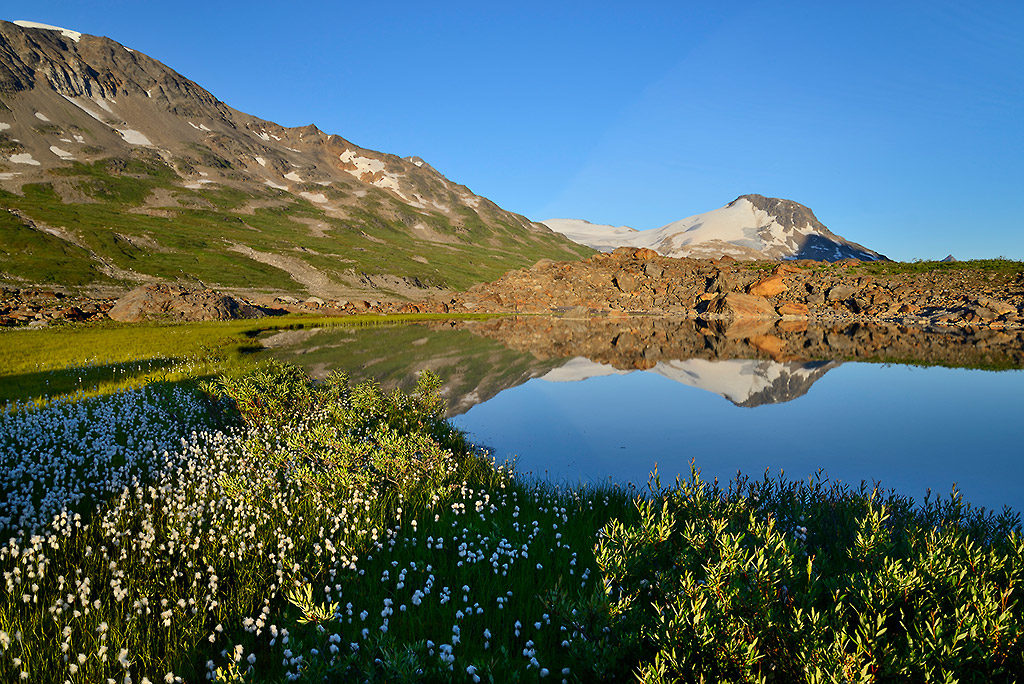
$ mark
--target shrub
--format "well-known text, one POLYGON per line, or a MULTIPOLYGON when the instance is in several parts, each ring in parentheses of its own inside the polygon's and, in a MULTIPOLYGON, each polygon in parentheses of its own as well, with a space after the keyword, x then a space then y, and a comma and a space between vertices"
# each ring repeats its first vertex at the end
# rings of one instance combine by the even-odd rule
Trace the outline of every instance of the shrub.
POLYGON ((1020 535, 1019 516, 1008 513, 998 516, 973 510, 955 495, 946 502, 927 502, 917 510, 902 498, 822 483, 738 482, 725 491, 694 474, 650 498, 636 499, 638 518, 634 523, 611 522, 603 530, 595 552, 607 598, 607 611, 582 611, 594 621, 588 631, 606 636, 588 649, 622 670, 632 666, 641 681, 829 682, 834 681, 1008 681, 1019 674, 1024 660, 1024 610, 1016 594, 1024 576, 1024 544, 1020 535))

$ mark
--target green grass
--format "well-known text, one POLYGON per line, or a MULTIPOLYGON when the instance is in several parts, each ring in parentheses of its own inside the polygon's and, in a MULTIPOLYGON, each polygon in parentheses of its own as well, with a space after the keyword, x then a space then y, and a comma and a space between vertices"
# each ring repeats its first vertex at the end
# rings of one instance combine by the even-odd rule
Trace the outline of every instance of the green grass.
POLYGON ((0 243, 4 247, 0 259, 0 272, 12 282, 24 278, 30 282, 61 283, 71 286, 85 285, 103 278, 96 262, 92 260, 88 251, 50 234, 32 229, 16 216, 8 212, 0 212, 0 243))
POLYGON ((866 262, 856 266, 856 270, 876 275, 966 272, 973 272, 1003 274, 1012 274, 1024 272, 1024 262, 1003 258, 983 259, 950 262, 936 261, 890 262, 866 262))
MULTIPOLYGON (((34 330, 0 330, 0 404, 15 401, 41 402, 70 394, 100 395, 157 381, 174 382, 223 374, 237 374, 251 368, 259 360, 255 353, 262 348, 256 338, 265 332, 285 329, 376 326, 400 322, 451 319, 452 315, 408 314, 383 316, 366 314, 342 317, 324 317, 293 315, 249 320, 181 324, 177 323, 95 324, 34 330)), ((463 316, 458 318, 477 318, 481 316, 463 316)))

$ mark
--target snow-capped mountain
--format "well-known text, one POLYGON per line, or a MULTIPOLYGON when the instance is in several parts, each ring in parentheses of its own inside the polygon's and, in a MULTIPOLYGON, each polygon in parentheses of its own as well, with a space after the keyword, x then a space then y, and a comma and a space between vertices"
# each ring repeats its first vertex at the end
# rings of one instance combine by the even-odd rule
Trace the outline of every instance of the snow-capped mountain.
POLYGON ((671 257, 716 258, 726 255, 742 260, 775 259, 808 259, 832 261, 848 258, 867 260, 886 259, 881 254, 834 234, 805 206, 794 201, 749 194, 740 197, 721 208, 679 220, 657 229, 638 231, 564 219, 544 220, 545 225, 579 243, 603 251, 610 251, 618 246, 645 247, 671 257))
POLYGON ((652 372, 679 383, 719 395, 738 406, 748 407, 787 402, 806 394, 813 384, 840 363, 832 361, 808 362, 779 362, 763 359, 740 359, 710 360, 698 358, 683 360, 661 361, 648 371, 620 370, 611 365, 595 362, 583 357, 577 357, 543 375, 539 379, 550 382, 573 382, 610 375, 622 375, 634 372, 652 372))

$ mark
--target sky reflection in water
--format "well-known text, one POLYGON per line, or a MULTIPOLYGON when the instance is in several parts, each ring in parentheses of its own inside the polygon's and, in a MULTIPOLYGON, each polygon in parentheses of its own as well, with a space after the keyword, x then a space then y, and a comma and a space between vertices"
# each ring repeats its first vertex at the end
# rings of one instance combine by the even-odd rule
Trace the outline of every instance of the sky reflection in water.
POLYGON ((663 483, 688 472, 691 458, 706 477, 732 478, 738 470, 757 478, 768 468, 775 477, 781 468, 789 478, 802 478, 822 467, 831 479, 853 484, 876 481, 920 499, 928 488, 946 495, 954 483, 976 506, 1024 508, 1024 422, 1020 418, 1024 371, 989 371, 847 363, 829 371, 803 396, 784 403, 739 408, 721 396, 680 384, 650 371, 590 378, 579 382, 550 382, 536 378, 502 393, 453 420, 457 426, 469 432, 476 441, 495 448, 499 459, 516 455, 519 469, 563 481, 630 481, 642 485, 657 462, 663 483))

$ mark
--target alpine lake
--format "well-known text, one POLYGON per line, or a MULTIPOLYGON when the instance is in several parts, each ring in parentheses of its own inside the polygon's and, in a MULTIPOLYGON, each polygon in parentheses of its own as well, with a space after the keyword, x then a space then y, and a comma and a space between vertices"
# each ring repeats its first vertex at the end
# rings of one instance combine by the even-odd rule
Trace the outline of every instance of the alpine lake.
POLYGON ((375 380, 385 388, 410 389, 420 371, 432 370, 443 379, 450 420, 499 461, 512 460, 520 472, 564 484, 613 482, 646 490, 655 471, 663 486, 698 469, 702 478, 726 483, 740 475, 751 478, 820 479, 870 491, 876 486, 920 501, 959 492, 969 504, 991 510, 1024 510, 1024 331, 954 328, 927 329, 850 323, 830 327, 778 324, 727 328, 686 319, 645 318, 572 320, 532 316, 401 324, 364 328, 345 327, 276 331, 259 339, 268 354, 304 367, 316 378, 341 370, 353 380, 375 380))

